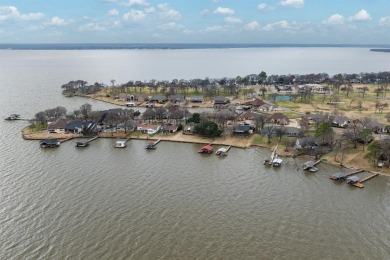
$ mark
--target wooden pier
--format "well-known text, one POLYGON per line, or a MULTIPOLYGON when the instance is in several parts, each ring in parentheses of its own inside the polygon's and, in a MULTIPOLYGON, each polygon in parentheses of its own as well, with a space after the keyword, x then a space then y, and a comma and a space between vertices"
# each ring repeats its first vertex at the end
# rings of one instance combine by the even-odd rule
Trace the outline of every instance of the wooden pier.
POLYGON ((363 182, 364 182, 375 177, 379 175, 379 173, 375 173, 377 174, 373 174, 353 184, 352 185, 359 188, 364 188, 363 182))
POLYGON ((356 174, 366 171, 363 169, 361 169, 347 174, 344 176, 346 177, 356 174))
POLYGON ((71 137, 64 139, 62 139, 58 142, 63 143, 70 140, 74 139, 76 137, 71 136, 73 137, 71 137))
POLYGON ((94 137, 86 141, 85 143, 89 143, 99 138, 99 136, 95 136, 97 137, 94 137))
POLYGON ((156 146, 160 141, 161 143, 161 139, 157 140, 157 141, 153 143, 153 146, 156 146))

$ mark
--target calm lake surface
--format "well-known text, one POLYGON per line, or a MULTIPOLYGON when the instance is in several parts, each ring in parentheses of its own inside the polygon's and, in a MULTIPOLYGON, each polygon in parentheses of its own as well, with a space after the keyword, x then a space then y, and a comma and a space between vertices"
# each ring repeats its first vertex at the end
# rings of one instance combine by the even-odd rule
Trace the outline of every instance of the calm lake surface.
MULTIPOLYGON (((37 141, 23 141, 20 130, 29 123, 23 121, 0 121, 0 259, 328 259, 390 259, 390 178, 381 176, 368 181, 364 190, 329 181, 329 176, 341 169, 324 164, 319 165, 319 172, 314 174, 304 173, 298 168, 305 159, 286 158, 279 169, 267 168, 261 163, 270 153, 259 149, 230 149, 228 157, 203 156, 196 153, 199 145, 161 142, 155 151, 144 150, 145 141, 130 140, 126 149, 113 149, 115 140, 98 139, 85 149, 76 149, 74 140, 64 143, 57 149, 40 149, 37 141)), ((94 109, 108 109, 116 106, 82 98, 66 98, 62 96, 60 86, 68 81, 80 79, 107 83, 114 78, 119 83, 131 80, 232 77, 265 71, 269 74, 305 73, 376 72, 390 70, 390 56, 383 53, 375 53, 363 48, 255 48, 251 49, 159 50, 14 51, 0 49, 0 116, 4 117, 12 113, 19 113, 24 118, 32 118, 36 112, 60 105, 71 111, 86 102, 91 103, 94 109)))

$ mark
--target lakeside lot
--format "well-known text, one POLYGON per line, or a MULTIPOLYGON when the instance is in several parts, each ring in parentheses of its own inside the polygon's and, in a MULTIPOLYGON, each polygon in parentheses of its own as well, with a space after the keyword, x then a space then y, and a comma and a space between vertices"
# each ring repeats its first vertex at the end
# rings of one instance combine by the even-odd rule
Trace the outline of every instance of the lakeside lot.
MULTIPOLYGON (((349 84, 322 85, 321 91, 302 92, 297 86, 290 87, 289 91, 282 91, 275 85, 253 85, 242 87, 233 95, 225 89, 210 96, 205 94, 203 102, 192 103, 188 101, 191 97, 204 94, 197 89, 183 88, 177 90, 180 95, 186 97, 185 102, 175 104, 176 107, 187 108, 197 107, 204 108, 214 108, 213 99, 217 95, 229 98, 229 103, 218 108, 236 110, 237 106, 257 98, 264 100, 267 104, 277 106, 277 112, 281 112, 289 118, 290 124, 298 125, 304 115, 319 113, 347 117, 351 122, 365 118, 375 119, 380 123, 387 127, 390 119, 388 108, 387 85, 371 84, 349 84), (281 99, 277 97, 287 97, 281 99)), ((129 138, 178 142, 223 145, 242 148, 257 147, 263 147, 271 150, 277 143, 277 137, 268 138, 263 135, 255 134, 245 137, 229 134, 223 137, 207 138, 195 135, 186 135, 181 132, 167 135, 159 133, 152 135, 148 135, 135 131, 128 133, 119 131, 114 133, 107 132, 98 134, 102 138, 129 138)), ((132 105, 131 110, 138 107, 169 108, 174 104, 167 105, 170 101, 151 103, 147 101, 130 100, 125 98, 138 95, 147 96, 161 95, 159 87, 152 91, 142 87, 127 88, 111 86, 90 95, 78 95, 124 107, 130 101, 132 105)), ((386 167, 380 168, 376 167, 370 162, 364 158, 367 152, 367 145, 357 144, 355 149, 350 143, 345 143, 342 152, 335 152, 330 150, 321 156, 322 160, 335 165, 353 168, 365 169, 370 171, 390 174, 390 169, 386 167)), ((81 137, 74 134, 49 134, 45 131, 32 132, 28 127, 23 132, 24 138, 37 140, 51 138, 65 139, 71 137, 81 137)), ((284 156, 298 156, 303 154, 293 148, 294 137, 282 136, 278 149, 278 154, 284 156)), ((305 131, 305 136, 313 136, 316 128, 310 124, 305 131)), ((345 130, 344 128, 333 128, 334 135, 341 138, 345 130)), ((260 111, 270 117, 276 110, 268 111, 260 111)), ((381 135, 374 137, 378 140, 382 138, 381 135)), ((387 133, 383 132, 383 136, 387 136, 387 133)))

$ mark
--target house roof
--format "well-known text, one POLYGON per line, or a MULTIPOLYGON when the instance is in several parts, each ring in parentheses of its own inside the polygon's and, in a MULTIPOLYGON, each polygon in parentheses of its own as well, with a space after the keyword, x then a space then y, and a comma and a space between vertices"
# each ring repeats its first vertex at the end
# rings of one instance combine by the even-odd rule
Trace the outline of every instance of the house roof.
POLYGON ((246 103, 252 105, 254 107, 259 107, 265 104, 266 104, 263 100, 256 98, 251 101, 246 103))
POLYGON ((57 144, 58 142, 58 140, 56 139, 43 139, 45 140, 41 140, 40 143, 41 144, 57 144))
POLYGON ((342 178, 346 177, 346 174, 342 172, 338 172, 338 173, 332 175, 332 177, 338 178, 342 178))
POLYGON ((152 125, 142 124, 138 124, 137 127, 140 127, 145 130, 147 129, 151 129, 156 130, 161 126, 159 125, 152 125))
POLYGON ((283 121, 283 120, 288 122, 289 120, 289 118, 285 115, 282 113, 273 113, 269 118, 269 120, 279 121, 283 121))
POLYGON ((54 123, 49 124, 47 128, 50 129, 64 129, 67 124, 70 121, 67 119, 58 119, 53 122, 54 123))
POLYGON ((170 130, 168 131, 177 130, 178 129, 178 125, 166 124, 168 125, 164 125, 161 127, 165 130, 170 130))
POLYGON ((66 130, 71 131, 85 127, 88 129, 92 129, 95 125, 95 123, 91 121, 85 121, 73 120, 75 121, 70 121, 65 127, 66 130))
POLYGON ((256 114, 251 111, 247 111, 238 116, 239 119, 250 118, 254 118, 254 117, 256 114))
POLYGON ((251 128, 249 125, 234 125, 233 127, 233 131, 237 133, 246 132, 252 129, 251 128))

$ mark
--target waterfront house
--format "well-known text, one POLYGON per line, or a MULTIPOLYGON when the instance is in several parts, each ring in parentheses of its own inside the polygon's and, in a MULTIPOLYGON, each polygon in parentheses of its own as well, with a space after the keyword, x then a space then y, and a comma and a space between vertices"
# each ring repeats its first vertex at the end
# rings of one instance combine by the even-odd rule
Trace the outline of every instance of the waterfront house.
POLYGON ((316 141, 313 137, 301 137, 303 138, 298 138, 296 141, 294 148, 298 150, 305 149, 313 149, 317 147, 318 145, 316 141))
POLYGON ((233 133, 235 134, 242 135, 246 135, 253 134, 253 128, 249 125, 237 124, 239 125, 234 125, 233 128, 233 133))
POLYGON ((137 130, 141 132, 146 134, 153 135, 157 133, 161 128, 161 125, 152 125, 142 124, 142 123, 137 125, 137 130))
POLYGON ((65 131, 65 126, 67 125, 69 121, 68 119, 64 119, 60 118, 51 123, 49 123, 47 128, 48 130, 49 131, 53 133, 64 133, 65 131))
POLYGON ((96 125, 94 122, 90 121, 85 121, 73 120, 69 122, 68 122, 65 127, 65 131, 69 133, 74 133, 79 134, 83 131, 91 131, 95 129, 96 125))
POLYGON ((268 119, 269 122, 272 123, 282 125, 288 125, 289 123, 289 118, 285 115, 282 113, 273 113, 268 119))
POLYGON ((161 128, 163 134, 176 133, 179 127, 179 126, 174 124, 164 124, 161 128))

